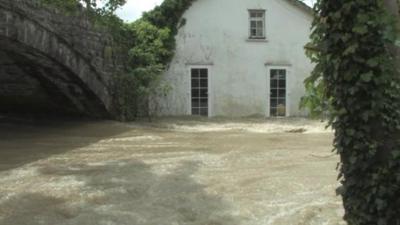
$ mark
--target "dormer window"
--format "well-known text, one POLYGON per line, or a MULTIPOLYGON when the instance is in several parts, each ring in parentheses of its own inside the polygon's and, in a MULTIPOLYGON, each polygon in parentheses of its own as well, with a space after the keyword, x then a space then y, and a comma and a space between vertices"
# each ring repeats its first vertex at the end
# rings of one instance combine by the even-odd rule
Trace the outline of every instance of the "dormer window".
POLYGON ((249 34, 249 39, 265 39, 265 10, 249 10, 249 23, 250 27, 249 34))

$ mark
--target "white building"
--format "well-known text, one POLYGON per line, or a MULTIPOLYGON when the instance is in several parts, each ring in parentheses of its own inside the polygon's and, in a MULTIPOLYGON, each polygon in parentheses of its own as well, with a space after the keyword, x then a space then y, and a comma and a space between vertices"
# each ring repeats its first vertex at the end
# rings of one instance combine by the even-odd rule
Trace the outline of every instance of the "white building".
POLYGON ((303 82, 306 77, 310 75, 312 64, 305 54, 304 49, 305 44, 309 41, 310 29, 312 21, 312 13, 309 7, 297 0, 197 0, 185 13, 182 19, 186 22, 178 31, 176 54, 165 76, 166 81, 172 86, 172 90, 162 102, 161 111, 162 115, 192 115, 215 116, 230 116, 234 117, 256 115, 271 116, 299 116, 304 114, 299 108, 299 101, 305 92, 303 82))

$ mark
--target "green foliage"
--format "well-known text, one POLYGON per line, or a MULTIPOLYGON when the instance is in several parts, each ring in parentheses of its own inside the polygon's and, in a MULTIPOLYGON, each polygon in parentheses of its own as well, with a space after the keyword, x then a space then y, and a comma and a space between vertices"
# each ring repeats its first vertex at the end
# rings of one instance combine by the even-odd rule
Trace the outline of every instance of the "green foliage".
POLYGON ((119 17, 115 15, 115 10, 125 4, 126 0, 106 0, 100 1, 103 3, 103 7, 97 7, 96 1, 90 0, 83 0, 85 1, 77 0, 40 0, 42 4, 46 5, 50 7, 54 7, 64 12, 65 14, 74 16, 75 15, 83 13, 87 16, 94 25, 103 29, 107 29, 113 36, 116 42, 128 43, 128 39, 131 34, 129 32, 126 28, 126 26, 123 22, 119 17), (86 2, 85 7, 82 5, 82 2, 86 2))
POLYGON ((131 25, 132 29, 134 33, 135 37, 134 47, 129 51, 130 60, 130 64, 136 66, 144 67, 146 66, 162 64, 163 63, 163 59, 171 56, 171 51, 167 48, 166 43, 171 35, 169 27, 159 28, 147 21, 143 20, 139 20, 131 25))
POLYGON ((103 11, 110 13, 114 13, 117 9, 124 5, 126 5, 125 4, 127 0, 105 0, 104 3, 103 11))
POLYGON ((163 70, 163 66, 147 66, 149 67, 137 68, 127 73, 121 74, 115 77, 114 81, 115 83, 116 101, 119 111, 119 119, 123 121, 128 121, 133 120, 140 116, 146 115, 150 118, 152 114, 152 109, 153 105, 151 103, 157 99, 152 99, 169 91, 169 87, 161 82, 161 76, 159 75, 163 70))
POLYGON ((171 29, 175 33, 177 32, 178 24, 180 21, 184 12, 188 9, 195 0, 165 0, 161 5, 156 7, 152 11, 144 13, 142 19, 151 23, 159 27, 167 27, 171 29))
POLYGON ((170 86, 162 81, 162 75, 172 58, 175 50, 175 36, 177 32, 177 28, 183 14, 194 0, 165 0, 162 4, 150 12, 144 13, 143 18, 127 26, 132 35, 133 39, 132 47, 129 51, 128 73, 116 79, 116 90, 118 90, 119 102, 122 120, 132 120, 143 115, 151 116, 153 108, 157 107, 157 96, 164 95, 170 90, 170 86))
POLYGON ((151 115, 150 102, 155 95, 161 94, 165 94, 164 91, 166 90, 161 82, 161 75, 165 68, 162 59, 171 54, 171 50, 167 49, 164 43, 170 36, 170 32, 168 28, 159 28, 146 21, 140 20, 128 26, 134 35, 135 39, 133 46, 135 46, 129 50, 128 73, 118 78, 118 86, 116 89, 120 91, 118 96, 120 100, 119 104, 121 108, 123 120, 133 120, 142 114, 151 115))
POLYGON ((60 9, 72 12, 72 11, 76 11, 79 8, 83 7, 81 3, 84 2, 85 6, 88 11, 95 11, 101 14, 101 15, 108 14, 114 14, 115 11, 126 3, 126 0, 102 0, 103 7, 97 7, 97 3, 96 0, 45 0, 41 0, 42 3, 49 5, 54 6, 60 9))
MULTIPOLYGON (((135 22, 130 24, 123 23, 114 13, 116 9, 124 4, 127 0, 103 0, 103 7, 98 7, 95 0, 84 0, 86 10, 85 11, 90 17, 92 21, 95 25, 107 28, 113 35, 115 41, 121 46, 126 47, 127 56, 126 69, 125 73, 114 76, 113 85, 114 94, 116 101, 116 106, 120 119, 125 120, 132 120, 144 114, 151 115, 152 108, 157 107, 156 100, 158 95, 165 95, 170 88, 168 84, 163 83, 161 77, 173 57, 175 49, 175 36, 178 30, 178 26, 183 21, 182 16, 194 0, 165 0, 162 4, 151 11, 144 14, 142 18, 135 22)), ((51 5, 70 13, 74 13, 83 8, 79 0, 41 0, 46 4, 51 5)), ((110 54, 110 49, 107 49, 106 53, 110 54)))
POLYGON ((55 7, 69 13, 74 12, 75 12, 81 7, 82 7, 78 0, 42 0, 41 1, 43 4, 55 7))
POLYGON ((155 26, 159 28, 167 28, 170 30, 170 34, 169 38, 165 41, 165 45, 172 53, 168 55, 163 59, 163 64, 169 64, 172 56, 175 49, 175 43, 176 45, 175 37, 181 24, 185 22, 185 20, 182 16, 186 10, 190 7, 195 0, 164 0, 162 4, 156 7, 152 11, 144 13, 141 20, 147 21, 155 26))
POLYGON ((400 144, 398 140, 400 133, 400 77, 395 65, 393 51, 391 51, 396 41, 396 31, 393 17, 388 15, 381 0, 338 0, 334 1, 326 0, 318 0, 315 6, 315 19, 313 24, 312 43, 308 46, 311 51, 309 55, 316 66, 312 74, 311 83, 321 82, 321 91, 325 99, 329 99, 331 111, 331 125, 335 130, 335 138, 334 145, 341 158, 340 175, 342 186, 337 192, 342 195, 345 209, 345 219, 351 225, 400 225, 400 175, 400 165, 399 154, 400 144))
POLYGON ((310 79, 306 79, 305 84, 306 91, 307 95, 301 98, 300 104, 300 108, 307 109, 309 110, 309 115, 313 118, 324 118, 328 116, 329 114, 330 108, 330 104, 328 99, 326 99, 325 94, 325 89, 326 91, 325 85, 322 79, 317 79, 319 80, 314 81, 310 79))

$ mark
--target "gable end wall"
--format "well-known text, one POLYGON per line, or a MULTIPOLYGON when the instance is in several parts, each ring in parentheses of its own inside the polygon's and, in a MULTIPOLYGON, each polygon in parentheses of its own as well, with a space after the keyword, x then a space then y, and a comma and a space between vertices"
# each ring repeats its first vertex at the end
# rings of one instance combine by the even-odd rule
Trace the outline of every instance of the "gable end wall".
POLYGON ((312 17, 311 13, 287 1, 275 0, 200 0, 195 2, 183 16, 186 20, 186 24, 178 31, 176 54, 168 70, 165 74, 165 80, 172 86, 172 90, 167 97, 161 100, 160 115, 191 115, 191 88, 190 69, 200 67, 209 68, 209 94, 210 116, 221 116, 238 117, 254 115, 269 116, 269 82, 268 69, 273 68, 284 68, 288 70, 287 92, 288 108, 288 116, 301 116, 306 114, 298 108, 300 98, 305 94, 303 80, 311 74, 312 66, 304 51, 304 46, 309 40, 312 17), (258 41, 249 40, 249 9, 266 9, 266 40, 258 41))

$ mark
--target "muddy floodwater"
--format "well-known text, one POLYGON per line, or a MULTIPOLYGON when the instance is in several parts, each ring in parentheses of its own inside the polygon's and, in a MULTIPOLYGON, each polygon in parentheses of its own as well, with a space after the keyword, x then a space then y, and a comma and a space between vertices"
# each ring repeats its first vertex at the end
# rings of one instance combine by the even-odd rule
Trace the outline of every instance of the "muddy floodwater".
POLYGON ((205 120, 201 119, 163 119, 150 123, 145 122, 124 124, 110 121, 11 121, 3 118, 0 122, 0 225, 340 225, 345 224, 342 220, 343 211, 340 198, 335 195, 338 157, 331 152, 333 132, 323 129, 325 125, 319 122, 302 119, 269 120, 257 119, 230 120, 224 119, 205 120))

